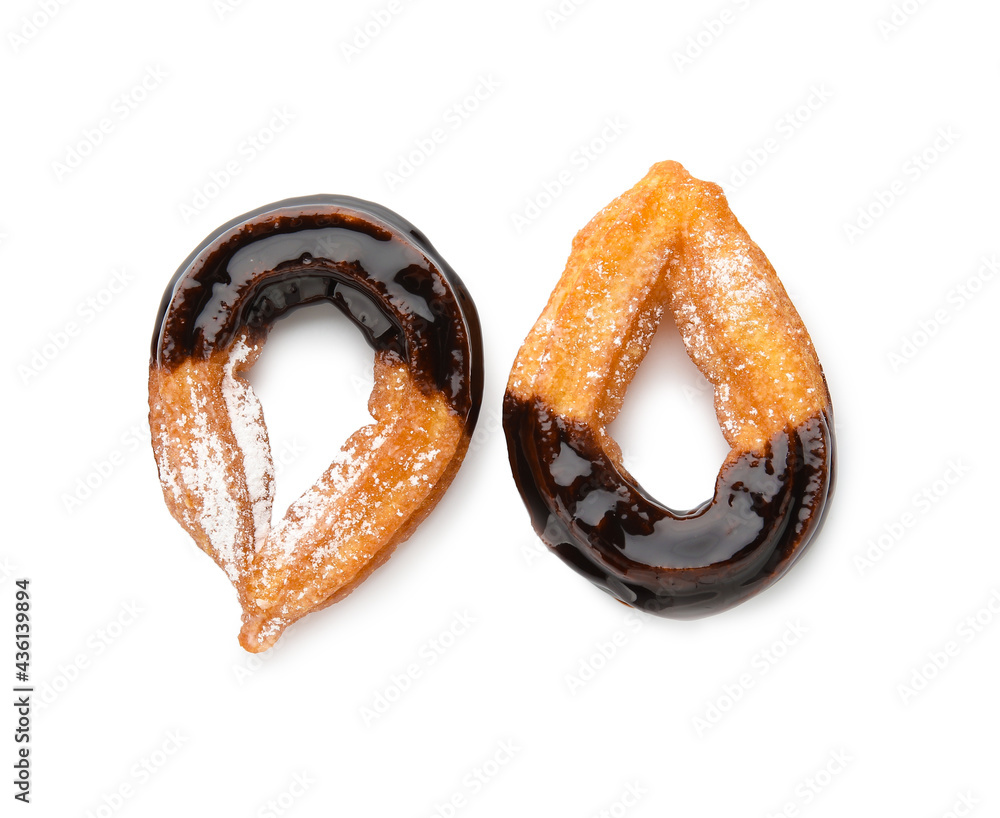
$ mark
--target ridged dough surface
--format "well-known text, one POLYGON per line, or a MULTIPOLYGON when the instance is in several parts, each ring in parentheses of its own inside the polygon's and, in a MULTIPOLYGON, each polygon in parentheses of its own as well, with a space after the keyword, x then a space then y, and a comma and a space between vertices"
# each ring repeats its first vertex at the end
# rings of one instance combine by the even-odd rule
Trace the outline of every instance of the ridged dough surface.
POLYGON ((719 186, 693 178, 677 162, 661 162, 638 183, 595 216, 576 236, 567 265, 545 308, 519 352, 508 383, 508 393, 521 401, 540 400, 556 415, 584 423, 597 432, 610 452, 619 449, 604 431, 618 413, 630 382, 647 351, 664 309, 676 323, 690 358, 714 387, 717 417, 734 454, 762 450, 778 431, 796 427, 828 406, 828 393, 810 337, 770 263, 733 215, 719 186))
POLYGON ((436 504, 456 472, 469 443, 464 423, 439 392, 420 390, 405 364, 390 354, 375 355, 375 386, 368 405, 374 421, 354 433, 315 484, 293 503, 281 519, 273 522, 274 470, 262 409, 244 374, 261 350, 240 336, 225 353, 219 351, 207 359, 191 359, 172 370, 153 365, 150 372, 150 421, 153 445, 167 507, 191 536, 223 569, 238 591, 244 614, 240 642, 248 651, 259 652, 271 646, 289 624, 306 614, 341 599, 389 556, 397 544, 406 539, 436 504))

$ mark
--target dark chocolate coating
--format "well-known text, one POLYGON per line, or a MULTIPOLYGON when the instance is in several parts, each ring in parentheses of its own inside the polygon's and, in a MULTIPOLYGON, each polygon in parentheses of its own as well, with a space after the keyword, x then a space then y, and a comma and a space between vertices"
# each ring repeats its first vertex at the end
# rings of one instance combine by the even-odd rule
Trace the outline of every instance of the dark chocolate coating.
POLYGON ((680 513, 657 502, 607 456, 591 428, 553 414, 542 402, 526 403, 507 393, 504 403, 504 424, 512 471, 536 532, 567 564, 622 602, 651 613, 674 618, 693 618, 723 611, 758 593, 777 579, 797 560, 820 527, 833 484, 834 444, 831 414, 827 411, 775 436, 761 453, 747 453, 726 462, 718 475, 714 498, 695 509, 680 513))
POLYGON ((475 304, 459 277, 412 224, 380 205, 346 196, 318 195, 275 202, 234 219, 208 236, 180 266, 163 295, 152 340, 151 364, 173 369, 189 357, 206 358, 230 345, 240 330, 248 329, 251 341, 262 343, 273 323, 293 309, 323 300, 333 303, 360 329, 376 352, 393 354, 404 360, 422 391, 439 390, 454 410, 466 417, 466 432, 471 436, 479 411, 483 386, 483 357, 481 331, 475 304))

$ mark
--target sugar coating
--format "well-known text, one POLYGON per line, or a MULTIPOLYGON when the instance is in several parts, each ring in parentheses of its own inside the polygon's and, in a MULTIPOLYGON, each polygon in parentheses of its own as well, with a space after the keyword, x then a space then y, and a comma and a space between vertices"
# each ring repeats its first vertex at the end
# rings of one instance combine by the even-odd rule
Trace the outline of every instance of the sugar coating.
POLYGON ((628 387, 649 346, 664 311, 674 318, 690 358, 714 387, 716 411, 724 435, 737 454, 762 448, 779 430, 804 421, 828 405, 826 386, 808 334, 769 262, 739 224, 718 186, 693 179, 678 163, 666 162, 655 165, 641 182, 603 209, 575 238, 567 265, 543 312, 524 343, 511 373, 507 391, 522 400, 543 400, 556 414, 585 423, 597 432, 613 455, 618 449, 605 430, 619 412, 628 387))
MULTIPOLYGON (((212 556, 234 583, 247 570, 251 555, 244 546, 246 541, 255 539, 253 516, 244 514, 246 506, 252 506, 237 436, 249 439, 250 428, 234 429, 231 412, 238 412, 237 426, 246 421, 247 408, 235 394, 229 400, 219 401, 215 396, 223 391, 222 383, 231 376, 232 367, 228 362, 207 383, 200 373, 187 366, 178 369, 168 383, 161 383, 156 392, 158 398, 150 407, 150 425, 160 476, 167 505, 200 546, 212 556)), ((271 469, 269 449, 265 454, 267 471, 271 469)), ((151 372, 151 387, 159 379, 151 372)))
POLYGON ((426 394, 417 386, 404 363, 387 352, 376 356, 375 386, 368 406, 375 422, 354 433, 318 480, 272 525, 274 481, 270 447, 259 400, 240 373, 254 362, 260 350, 240 337, 228 349, 204 360, 188 360, 172 371, 150 368, 150 420, 154 447, 167 506, 195 540, 223 568, 238 591, 245 614, 241 642, 250 651, 266 650, 292 621, 345 595, 406 538, 434 505, 453 476, 469 442, 464 423, 439 392, 426 394))
POLYGON ((248 500, 252 509, 254 533, 254 550, 259 551, 263 546, 269 532, 274 494, 274 470, 266 427, 260 402, 250 385, 238 372, 252 363, 251 353, 259 354, 259 348, 249 346, 241 336, 233 345, 225 365, 221 391, 227 409, 230 426, 234 434, 237 448, 241 451, 248 500))

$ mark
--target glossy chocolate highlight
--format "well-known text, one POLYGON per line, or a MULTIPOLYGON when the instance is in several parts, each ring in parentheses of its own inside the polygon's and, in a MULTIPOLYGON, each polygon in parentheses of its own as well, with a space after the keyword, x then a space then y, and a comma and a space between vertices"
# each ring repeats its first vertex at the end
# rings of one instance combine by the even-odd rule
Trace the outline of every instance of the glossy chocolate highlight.
POLYGON ((346 196, 321 195, 281 201, 248 213, 217 229, 180 266, 164 293, 152 340, 151 364, 173 369, 189 357, 205 358, 228 347, 240 331, 247 330, 251 341, 262 342, 275 322, 290 311, 320 301, 331 302, 357 326, 377 353, 394 354, 404 361, 423 390, 439 390, 454 408, 475 423, 482 387, 482 346, 480 326, 474 304, 459 277, 412 224, 380 205, 346 196))
POLYGON ((774 582, 799 558, 820 528, 833 483, 834 441, 829 409, 775 436, 762 452, 730 455, 719 472, 714 497, 694 510, 677 512, 659 503, 607 455, 591 428, 552 413, 542 402, 526 403, 507 393, 504 404, 504 424, 512 471, 537 533, 567 564, 625 604, 659 615, 674 618, 693 618, 720 612, 738 604, 774 582))

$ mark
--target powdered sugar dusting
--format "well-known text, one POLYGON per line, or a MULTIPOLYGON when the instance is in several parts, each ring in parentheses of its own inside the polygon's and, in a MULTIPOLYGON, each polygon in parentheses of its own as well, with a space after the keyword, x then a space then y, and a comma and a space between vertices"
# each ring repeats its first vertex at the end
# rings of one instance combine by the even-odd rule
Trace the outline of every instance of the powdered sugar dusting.
POLYGON ((375 433, 375 426, 370 426, 361 431, 360 436, 369 438, 365 456, 360 456, 358 443, 349 446, 337 453, 330 466, 313 486, 291 505, 285 517, 274 527, 273 538, 283 556, 290 557, 298 547, 304 534, 321 526, 329 532, 325 543, 326 557, 331 556, 346 541, 358 534, 370 535, 370 516, 364 507, 341 507, 337 502, 349 493, 370 464, 371 458, 385 443, 385 437, 375 433))
POLYGON ((594 425, 608 424, 615 418, 631 379, 647 351, 664 307, 672 314, 691 359, 715 388, 717 414, 726 439, 743 451, 768 440, 787 423, 797 423, 821 407, 825 396, 822 374, 803 325, 768 260, 740 226, 719 188, 691 178, 677 163, 663 163, 653 167, 645 179, 602 211, 577 236, 563 276, 520 352, 511 373, 507 391, 527 401, 540 398, 560 414, 594 425))
POLYGON ((261 405, 250 384, 236 373, 246 361, 251 351, 241 337, 234 345, 225 368, 221 391, 226 405, 232 430, 242 454, 246 485, 252 512, 254 528, 254 550, 259 552, 266 540, 270 526, 274 483, 272 459, 261 405))
POLYGON ((406 365, 390 356, 377 360, 376 386, 368 405, 376 421, 353 434, 318 481, 291 505, 281 521, 271 522, 274 483, 272 461, 260 403, 240 372, 253 362, 259 349, 238 338, 229 351, 207 360, 188 360, 174 370, 154 370, 151 374, 151 426, 158 465, 168 507, 198 543, 219 563, 239 592, 244 609, 243 643, 266 647, 292 622, 361 579, 374 559, 404 538, 436 502, 442 486, 454 475, 448 468, 464 439, 464 423, 441 393, 424 394, 414 383, 406 365))
POLYGON ((240 503, 229 477, 231 457, 210 420, 207 397, 197 382, 188 375, 184 385, 190 390, 185 412, 177 419, 177 433, 172 434, 170 422, 159 424, 157 439, 163 456, 158 459, 162 484, 173 500, 172 508, 181 512, 183 525, 194 534, 199 529, 232 582, 237 580, 247 560, 238 547, 242 529, 240 503))

